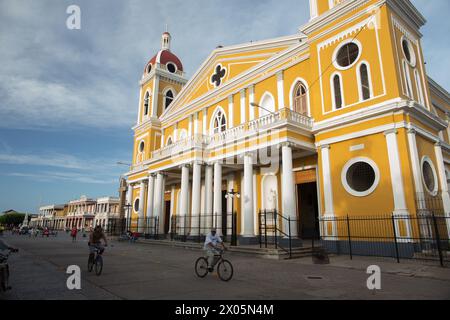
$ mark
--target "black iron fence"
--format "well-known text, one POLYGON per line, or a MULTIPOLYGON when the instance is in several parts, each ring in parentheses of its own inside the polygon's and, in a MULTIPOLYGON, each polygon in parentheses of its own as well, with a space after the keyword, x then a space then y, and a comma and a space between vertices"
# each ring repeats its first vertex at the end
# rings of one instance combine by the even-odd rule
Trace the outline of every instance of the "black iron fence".
POLYGON ((438 262, 442 267, 450 262, 450 242, 449 238, 450 226, 450 218, 429 210, 420 212, 416 215, 401 215, 397 214, 376 216, 359 216, 331 217, 319 219, 320 231, 320 238, 312 245, 324 247, 329 253, 342 254, 348 255, 352 260, 354 256, 366 256, 394 258, 398 263, 402 260, 425 260, 438 262))
POLYGON ((158 238, 161 234, 159 222, 159 217, 150 217, 148 218, 133 219, 127 218, 112 218, 108 219, 105 227, 105 231, 107 235, 114 236, 119 236, 124 234, 129 231, 133 233, 137 233, 140 237, 151 238, 158 238))
POLYGON ((218 234, 220 235, 225 242, 230 242, 232 246, 237 244, 237 217, 236 213, 228 213, 226 214, 210 214, 188 215, 179 215, 171 217, 170 226, 170 239, 178 241, 193 241, 202 242, 210 231, 213 228, 217 229, 218 234))

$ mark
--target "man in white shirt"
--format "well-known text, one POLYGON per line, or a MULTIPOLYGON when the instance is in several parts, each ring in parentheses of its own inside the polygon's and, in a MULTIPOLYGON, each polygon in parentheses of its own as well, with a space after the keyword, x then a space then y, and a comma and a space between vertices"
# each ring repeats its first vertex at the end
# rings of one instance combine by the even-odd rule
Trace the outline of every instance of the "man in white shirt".
POLYGON ((214 267, 214 256, 220 254, 220 249, 224 250, 226 249, 220 236, 217 235, 216 229, 212 229, 210 233, 206 236, 206 239, 204 245, 204 249, 206 252, 208 264, 208 269, 211 273, 212 272, 214 267))

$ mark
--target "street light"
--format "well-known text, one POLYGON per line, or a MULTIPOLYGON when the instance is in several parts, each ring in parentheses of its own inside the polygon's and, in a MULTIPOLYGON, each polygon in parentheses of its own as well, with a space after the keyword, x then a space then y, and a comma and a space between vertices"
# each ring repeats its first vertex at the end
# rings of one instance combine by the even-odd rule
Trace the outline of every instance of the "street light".
POLYGON ((249 104, 251 105, 251 106, 262 109, 269 113, 270 114, 275 114, 275 112, 269 110, 253 102, 249 104))
POLYGON ((236 232, 237 230, 236 225, 237 221, 234 211, 234 198, 240 198, 240 193, 234 191, 234 189, 231 189, 231 191, 227 192, 225 196, 226 199, 230 198, 231 199, 232 213, 232 222, 233 220, 232 227, 232 235, 231 244, 232 246, 236 246, 237 244, 237 240, 236 236, 237 236, 236 232))

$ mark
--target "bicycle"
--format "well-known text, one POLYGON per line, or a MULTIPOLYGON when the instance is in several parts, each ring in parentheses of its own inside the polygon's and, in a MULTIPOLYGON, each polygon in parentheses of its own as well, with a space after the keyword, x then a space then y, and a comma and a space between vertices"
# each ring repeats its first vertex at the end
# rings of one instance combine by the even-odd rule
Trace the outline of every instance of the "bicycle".
MULTIPOLYGON (((217 264, 217 272, 220 279, 225 282, 230 281, 233 276, 233 267, 230 261, 226 260, 223 256, 224 254, 224 250, 218 250, 219 254, 214 255, 213 271, 217 264)), ((208 262, 206 257, 201 257, 196 260, 195 266, 195 272, 198 277, 203 278, 210 272, 208 269, 208 262)))
POLYGON ((94 253, 89 254, 88 265, 88 271, 91 272, 95 265, 95 272, 98 277, 101 273, 103 268, 103 263, 102 252, 103 250, 96 246, 95 245, 94 253))

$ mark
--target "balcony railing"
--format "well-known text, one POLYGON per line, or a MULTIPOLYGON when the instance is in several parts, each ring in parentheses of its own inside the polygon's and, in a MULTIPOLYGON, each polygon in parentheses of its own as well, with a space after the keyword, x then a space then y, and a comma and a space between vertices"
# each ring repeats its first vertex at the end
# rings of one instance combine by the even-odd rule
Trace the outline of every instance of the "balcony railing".
MULTIPOLYGON (((170 145, 161 148, 151 153, 151 159, 159 159, 163 158, 197 148, 200 149, 204 149, 208 147, 212 147, 232 141, 253 133, 271 129, 284 124, 290 124, 299 126, 307 130, 311 130, 313 125, 313 119, 307 116, 295 112, 287 108, 283 108, 276 112, 265 115, 259 118, 229 129, 211 136, 209 136, 198 134, 178 141, 170 145)), ((143 168, 145 163, 139 163, 132 166, 130 171, 135 171, 143 168)))

